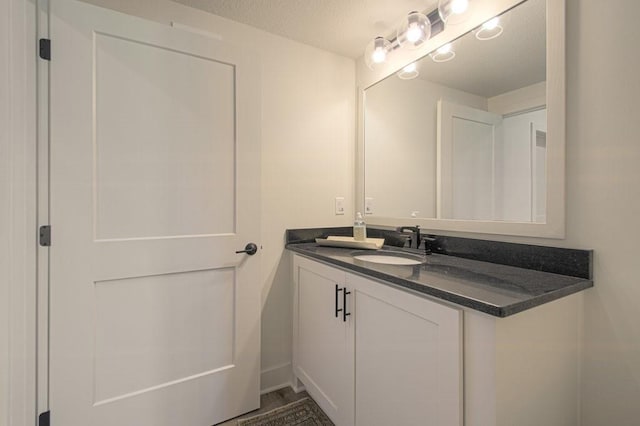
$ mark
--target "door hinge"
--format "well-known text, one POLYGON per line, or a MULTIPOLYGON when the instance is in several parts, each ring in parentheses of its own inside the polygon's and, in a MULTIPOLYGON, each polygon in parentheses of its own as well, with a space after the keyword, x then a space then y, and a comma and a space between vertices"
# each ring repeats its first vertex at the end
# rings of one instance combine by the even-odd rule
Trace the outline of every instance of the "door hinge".
POLYGON ((38 418, 38 426, 50 426, 50 411, 46 411, 46 412, 41 413, 38 418))
POLYGON ((51 40, 49 39, 43 38, 39 40, 39 57, 46 60, 51 60, 51 40))
POLYGON ((47 247, 51 246, 51 226, 49 225, 44 225, 39 228, 39 242, 40 246, 47 247))

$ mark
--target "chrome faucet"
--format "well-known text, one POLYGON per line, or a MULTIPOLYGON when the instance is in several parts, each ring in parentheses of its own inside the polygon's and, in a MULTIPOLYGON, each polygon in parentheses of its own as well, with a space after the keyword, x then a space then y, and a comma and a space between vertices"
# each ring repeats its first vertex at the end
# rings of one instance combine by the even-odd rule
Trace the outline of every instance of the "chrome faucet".
POLYGON ((420 228, 417 224, 416 226, 401 226, 397 228, 397 231, 407 236, 407 241, 409 248, 415 249, 419 249, 421 242, 420 228), (409 231, 412 234, 408 234, 409 231))
POLYGON ((397 231, 406 236, 407 240, 404 246, 414 249, 420 249, 423 242, 424 244, 425 255, 428 255, 432 253, 432 244, 437 242, 437 241, 434 235, 429 235, 423 236, 420 231, 420 227, 416 225, 417 226, 402 226, 397 228, 397 231))

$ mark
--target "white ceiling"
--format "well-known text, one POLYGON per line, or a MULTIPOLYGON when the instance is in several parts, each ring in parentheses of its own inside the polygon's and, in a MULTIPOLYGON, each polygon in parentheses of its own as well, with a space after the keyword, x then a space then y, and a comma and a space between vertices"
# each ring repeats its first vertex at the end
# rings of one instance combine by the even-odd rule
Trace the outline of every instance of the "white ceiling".
POLYGON ((389 36, 405 15, 414 10, 422 11, 436 9, 438 0, 173 0, 181 3, 297 41, 355 59, 363 54, 364 49, 368 42, 378 35, 389 36))

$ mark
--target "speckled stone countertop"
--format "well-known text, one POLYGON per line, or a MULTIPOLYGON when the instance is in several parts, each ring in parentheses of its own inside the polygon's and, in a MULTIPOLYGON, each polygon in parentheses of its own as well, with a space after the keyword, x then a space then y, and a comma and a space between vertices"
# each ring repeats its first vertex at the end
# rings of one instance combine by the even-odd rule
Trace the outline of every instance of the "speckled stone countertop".
MULTIPOLYGON (((591 265, 591 251, 567 250, 567 256, 587 254, 589 270, 574 275, 587 275, 590 277, 566 275, 478 260, 436 253, 422 257, 424 261, 421 265, 405 266, 373 263, 355 259, 354 254, 363 252, 359 250, 319 246, 314 242, 307 242, 288 238, 287 248, 295 253, 333 265, 365 276, 384 281, 440 299, 498 317, 505 317, 589 288, 593 286, 590 269, 591 265)), ((519 246, 529 250, 536 246, 508 244, 512 251, 517 251, 519 246)), ((418 252, 386 246, 382 250, 403 250, 413 253, 418 252)), ((557 261, 567 263, 561 255, 557 261)), ((475 240, 482 243, 486 245, 487 241, 475 240)), ((548 248, 540 246, 540 251, 548 248)))

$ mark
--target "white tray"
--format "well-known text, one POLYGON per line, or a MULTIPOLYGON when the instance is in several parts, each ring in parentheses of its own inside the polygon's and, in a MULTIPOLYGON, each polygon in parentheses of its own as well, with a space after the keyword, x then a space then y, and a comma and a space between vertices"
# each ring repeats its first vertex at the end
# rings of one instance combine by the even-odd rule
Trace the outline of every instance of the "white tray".
POLYGON ((322 246, 326 246, 348 248, 368 249, 373 250, 382 248, 384 242, 384 238, 367 238, 366 241, 356 241, 354 237, 338 236, 330 236, 325 239, 320 238, 316 238, 316 243, 322 246))

